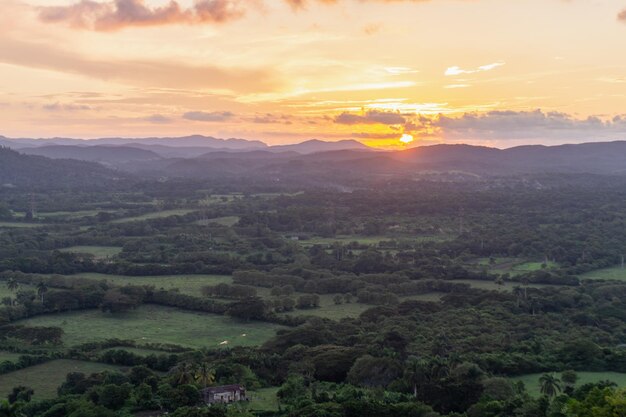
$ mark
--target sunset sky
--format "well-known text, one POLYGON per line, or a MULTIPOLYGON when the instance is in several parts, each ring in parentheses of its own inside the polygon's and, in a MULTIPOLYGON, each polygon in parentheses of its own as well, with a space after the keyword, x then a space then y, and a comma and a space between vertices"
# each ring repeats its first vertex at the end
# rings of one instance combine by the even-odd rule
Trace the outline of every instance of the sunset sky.
POLYGON ((626 0, 106 0, 0 0, 0 134, 9 137, 124 137, 204 135, 262 140, 271 144, 292 143, 314 138, 326 140, 356 139, 373 146, 395 147, 444 142, 462 142, 507 147, 528 143, 558 143, 626 139, 626 0), (409 134, 416 140, 404 145, 409 134))

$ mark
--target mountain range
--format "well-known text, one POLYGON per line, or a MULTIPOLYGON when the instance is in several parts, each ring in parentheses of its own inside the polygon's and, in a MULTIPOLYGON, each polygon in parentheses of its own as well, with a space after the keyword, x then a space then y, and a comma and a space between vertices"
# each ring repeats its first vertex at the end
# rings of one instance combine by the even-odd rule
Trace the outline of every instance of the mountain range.
POLYGON ((410 178, 427 175, 442 178, 483 178, 523 174, 542 174, 546 173, 579 174, 626 175, 626 141, 585 143, 572 145, 546 146, 522 146, 506 149, 466 145, 440 145, 424 146, 398 151, 382 151, 368 147, 356 141, 327 142, 314 140, 292 145, 268 146, 261 142, 238 139, 225 140, 200 136, 191 136, 183 138, 113 139, 88 140, 68 139, 51 139, 45 140, 0 138, 0 145, 12 147, 17 151, 4 150, 0 155, 0 183, 22 184, 26 185, 36 181, 37 175, 48 176, 41 181, 47 182, 58 173, 71 176, 87 169, 91 173, 82 179, 126 177, 163 179, 184 178, 207 180, 253 181, 258 183, 285 182, 324 186, 331 184, 337 185, 395 177, 410 178))

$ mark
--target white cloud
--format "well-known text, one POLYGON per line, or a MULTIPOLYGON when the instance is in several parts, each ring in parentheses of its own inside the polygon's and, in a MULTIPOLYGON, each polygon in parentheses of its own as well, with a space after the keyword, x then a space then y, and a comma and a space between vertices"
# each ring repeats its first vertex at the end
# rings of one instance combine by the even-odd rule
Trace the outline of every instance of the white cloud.
POLYGON ((456 76, 466 74, 472 74, 480 72, 489 71, 504 65, 506 64, 503 62, 498 62, 480 66, 475 69, 464 69, 458 66, 454 66, 447 68, 444 74, 446 76, 456 76))

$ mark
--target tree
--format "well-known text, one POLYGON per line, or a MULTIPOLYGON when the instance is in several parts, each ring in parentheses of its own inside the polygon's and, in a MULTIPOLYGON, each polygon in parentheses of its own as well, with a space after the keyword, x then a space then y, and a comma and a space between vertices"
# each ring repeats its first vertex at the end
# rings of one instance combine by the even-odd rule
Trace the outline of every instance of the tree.
POLYGON ((192 365, 188 362, 182 362, 173 369, 172 374, 173 372, 174 381, 178 384, 188 384, 193 382, 194 378, 194 369, 192 365))
POLYGON ((20 385, 13 388, 11 393, 7 397, 11 404, 18 402, 18 401, 23 402, 29 402, 34 394, 34 390, 32 388, 20 385))
POLYGON ((539 380, 541 388, 540 391, 543 394, 551 398, 557 395, 561 390, 561 381, 553 374, 548 374, 546 373, 541 376, 539 380))
POLYGON ((576 385, 576 381, 578 381, 578 376, 574 370, 570 369, 567 370, 562 372, 561 373, 561 381, 563 381, 563 385, 567 388, 569 387, 574 388, 574 385, 576 385))
POLYGON ((37 286, 37 293, 40 297, 41 302, 43 305, 44 301, 44 294, 48 291, 48 287, 46 283, 44 281, 40 281, 37 286))
POLYGON ((422 360, 416 357, 412 357, 407 360, 405 366, 404 373, 404 377, 408 383, 412 386, 413 390, 413 395, 417 397, 419 385, 425 383, 428 379, 426 374, 427 370, 427 364, 422 360))
POLYGON ((202 362, 196 367, 194 376, 197 383, 200 383, 205 389, 209 385, 213 384, 215 381, 215 373, 207 362, 202 362))
POLYGON ((19 288, 19 284, 15 278, 11 277, 7 280, 6 285, 6 286, 11 292, 15 292, 19 288))
POLYGON ((2 400, 0 403, 0 417, 22 417, 25 415, 21 411, 21 403, 17 402, 15 403, 11 403, 7 400, 2 400))

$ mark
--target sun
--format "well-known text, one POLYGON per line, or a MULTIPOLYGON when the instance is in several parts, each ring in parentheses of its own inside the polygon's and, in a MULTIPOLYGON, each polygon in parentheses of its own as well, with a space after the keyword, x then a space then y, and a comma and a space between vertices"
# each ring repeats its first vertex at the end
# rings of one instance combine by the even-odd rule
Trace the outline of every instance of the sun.
POLYGON ((403 134, 401 138, 400 137, 400 142, 402 142, 404 144, 408 144, 414 141, 414 137, 412 135, 408 134, 403 134))

